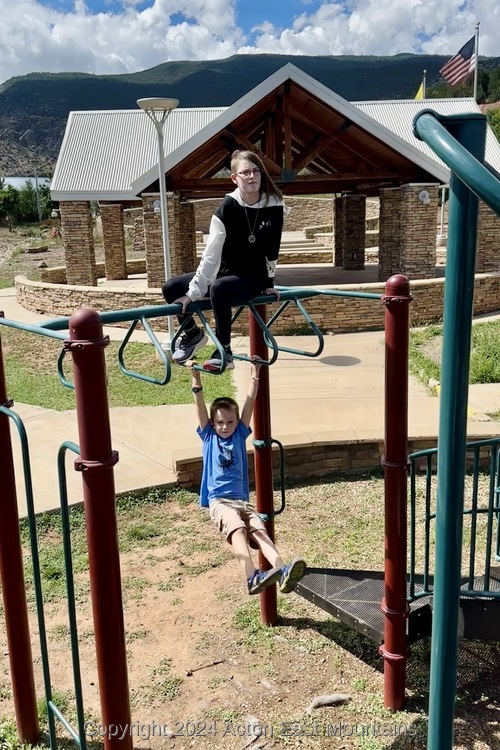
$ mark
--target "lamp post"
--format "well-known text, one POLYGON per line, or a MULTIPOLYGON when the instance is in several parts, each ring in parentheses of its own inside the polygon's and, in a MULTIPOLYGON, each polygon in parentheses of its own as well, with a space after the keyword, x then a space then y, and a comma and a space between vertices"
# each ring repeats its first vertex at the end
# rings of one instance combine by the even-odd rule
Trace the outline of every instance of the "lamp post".
MULTIPOLYGON (((165 280, 169 280, 171 275, 169 244, 168 214, 165 178, 164 137, 163 131, 165 122, 169 115, 179 104, 179 100, 171 98, 145 98, 137 100, 138 106, 144 111, 154 124, 157 134, 159 158, 158 166, 159 170, 160 200, 161 217, 165 275, 165 280)), ((163 349, 170 352, 173 335, 173 324, 171 316, 167 318, 168 330, 168 339, 161 344, 163 349)))

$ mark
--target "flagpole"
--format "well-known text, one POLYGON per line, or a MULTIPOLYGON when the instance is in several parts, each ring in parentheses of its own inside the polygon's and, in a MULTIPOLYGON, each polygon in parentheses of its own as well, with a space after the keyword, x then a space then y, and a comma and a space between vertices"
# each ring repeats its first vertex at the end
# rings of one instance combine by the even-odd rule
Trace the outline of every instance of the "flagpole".
POLYGON ((422 98, 425 99, 426 97, 426 69, 423 70, 422 83, 422 98))
POLYGON ((477 100, 477 95, 478 73, 478 62, 479 40, 479 28, 480 22, 477 20, 475 28, 475 55, 474 74, 473 93, 473 97, 476 102, 477 100))

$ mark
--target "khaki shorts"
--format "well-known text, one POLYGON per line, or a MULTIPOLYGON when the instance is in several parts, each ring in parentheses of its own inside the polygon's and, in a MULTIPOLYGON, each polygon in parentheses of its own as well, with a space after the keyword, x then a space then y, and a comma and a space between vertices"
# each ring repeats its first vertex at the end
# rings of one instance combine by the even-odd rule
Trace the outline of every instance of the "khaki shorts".
MULTIPOLYGON (((252 542, 252 534, 256 531, 262 531, 266 532, 265 524, 254 508, 247 502, 238 500, 216 499, 210 503, 209 511, 210 517, 220 531, 225 535, 226 539, 229 543, 232 533, 238 529, 244 529, 248 530, 250 542, 252 542)), ((254 543, 250 545, 257 549, 257 545, 254 543)))

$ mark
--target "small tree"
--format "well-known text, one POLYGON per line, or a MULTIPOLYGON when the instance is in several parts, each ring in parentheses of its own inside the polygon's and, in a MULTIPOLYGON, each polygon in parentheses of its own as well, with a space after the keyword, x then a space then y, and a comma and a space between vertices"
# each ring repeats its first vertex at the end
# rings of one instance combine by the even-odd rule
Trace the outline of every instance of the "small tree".
POLYGON ((0 187, 0 219, 5 219, 8 223, 9 231, 12 231, 12 226, 14 219, 18 218, 19 214, 19 191, 10 185, 0 187))

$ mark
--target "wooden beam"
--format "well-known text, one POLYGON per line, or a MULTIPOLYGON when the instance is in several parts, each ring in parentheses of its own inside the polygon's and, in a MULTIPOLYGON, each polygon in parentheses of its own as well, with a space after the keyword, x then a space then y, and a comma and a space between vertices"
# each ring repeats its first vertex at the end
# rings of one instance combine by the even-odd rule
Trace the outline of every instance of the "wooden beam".
POLYGON ((243 135, 237 132, 232 132, 231 125, 226 129, 245 149, 253 151, 257 153, 264 163, 269 172, 274 173, 281 173, 281 169, 276 162, 263 153, 260 149, 256 150, 254 144, 243 135))
POLYGON ((274 115, 274 160, 277 166, 278 173, 281 174, 283 162, 283 132, 284 124, 283 101, 282 96, 276 96, 276 109, 274 115))
POLYGON ((284 168, 287 170, 292 170, 292 132, 291 109, 290 79, 285 82, 284 107, 284 168))
POLYGON ((298 160, 294 165, 297 172, 305 167, 317 157, 327 148, 333 144, 347 129, 351 123, 344 123, 345 127, 341 126, 337 131, 329 136, 321 138, 319 142, 307 153, 305 149, 298 160))

